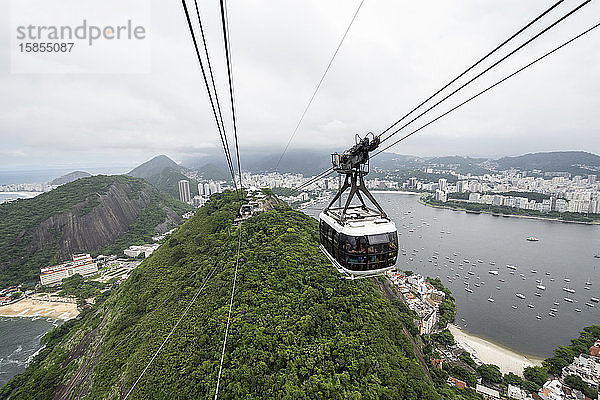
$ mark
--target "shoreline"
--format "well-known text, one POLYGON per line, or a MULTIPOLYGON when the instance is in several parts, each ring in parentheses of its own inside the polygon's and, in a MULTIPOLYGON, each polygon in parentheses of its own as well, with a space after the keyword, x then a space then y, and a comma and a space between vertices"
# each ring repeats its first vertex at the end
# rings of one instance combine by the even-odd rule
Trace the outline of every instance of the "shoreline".
POLYGON ((402 191, 384 190, 372 190, 369 192, 374 193, 381 193, 385 194, 394 193, 404 194, 415 195, 420 195, 423 193, 419 192, 402 191))
POLYGON ((40 317, 45 318, 58 319, 66 321, 76 317, 80 313, 75 303, 58 302, 38 300, 30 298, 27 298, 11 304, 0 306, 0 317, 20 317, 33 318, 40 317))
POLYGON ((528 366, 538 366, 542 364, 543 359, 538 357, 519 353, 505 346, 496 343, 488 339, 472 334, 453 324, 449 324, 448 328, 454 337, 457 344, 485 364, 494 364, 498 366, 503 374, 512 372, 523 378, 523 369, 528 366))
MULTIPOLYGON (((520 215, 499 213, 499 216, 504 217, 518 218, 531 219, 543 221, 557 222, 562 223, 568 223, 584 225, 600 225, 600 222, 591 222, 575 221, 563 220, 556 218, 549 218, 537 216, 520 215)), ((436 205, 428 203, 419 199, 418 202, 423 205, 434 208, 451 210, 456 211, 461 211, 465 212, 470 211, 464 208, 457 207, 436 205)), ((493 213, 489 211, 483 210, 476 212, 482 214, 492 215, 493 213)))

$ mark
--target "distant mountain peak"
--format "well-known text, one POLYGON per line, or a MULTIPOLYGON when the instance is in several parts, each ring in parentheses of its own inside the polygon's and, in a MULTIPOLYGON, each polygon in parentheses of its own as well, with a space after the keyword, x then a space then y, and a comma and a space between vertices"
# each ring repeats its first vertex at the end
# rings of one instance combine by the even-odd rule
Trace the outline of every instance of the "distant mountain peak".
POLYGON ((132 176, 147 179, 160 174, 165 168, 171 168, 181 172, 182 167, 166 155, 158 155, 135 168, 126 174, 132 176))
POLYGON ((84 171, 74 171, 72 172, 64 175, 51 181, 49 185, 61 185, 72 182, 78 179, 93 176, 89 173, 84 171))

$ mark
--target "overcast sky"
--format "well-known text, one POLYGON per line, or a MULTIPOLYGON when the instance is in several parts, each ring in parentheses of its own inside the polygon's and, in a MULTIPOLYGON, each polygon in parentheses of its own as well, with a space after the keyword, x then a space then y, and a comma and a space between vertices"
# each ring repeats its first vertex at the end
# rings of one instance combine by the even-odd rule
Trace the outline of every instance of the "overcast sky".
MULTIPOLYGON (((220 145, 180 1, 152 0, 148 40, 152 50, 151 73, 133 74, 11 74, 8 50, 0 53, 0 169, 51 166, 85 167, 104 165, 133 166, 158 154, 167 154, 177 161, 205 152, 220 145)), ((352 143, 354 134, 382 130, 551 5, 555 1, 489 0, 444 1, 366 0, 292 144, 292 148, 346 148, 352 143)), ((396 153, 422 155, 463 155, 496 157, 538 151, 583 150, 600 154, 600 28, 392 149, 396 153)), ((267 147, 279 155, 360 1, 356 0, 229 0, 229 17, 240 148, 267 147)), ((439 106, 441 112, 597 22, 600 15, 600 6, 596 0, 504 63, 455 98, 439 106)), ((228 101, 217 0, 200 0, 222 105, 228 101)), ((0 45, 4 50, 10 47, 10 17, 6 1, 0 5, 0 45)), ((521 42, 581 2, 568 0, 522 37, 521 42)))

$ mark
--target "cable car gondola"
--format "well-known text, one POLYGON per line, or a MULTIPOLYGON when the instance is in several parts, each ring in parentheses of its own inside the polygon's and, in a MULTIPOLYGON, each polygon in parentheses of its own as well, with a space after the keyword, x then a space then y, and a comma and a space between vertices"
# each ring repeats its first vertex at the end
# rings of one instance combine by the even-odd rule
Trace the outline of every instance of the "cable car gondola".
POLYGON ((396 225, 387 216, 385 212, 365 186, 363 177, 369 173, 369 152, 375 150, 380 142, 379 137, 361 139, 357 136, 357 144, 342 154, 334 153, 332 157, 333 170, 345 176, 345 181, 329 204, 320 215, 320 249, 338 270, 352 279, 379 275, 395 266, 398 254, 398 242, 396 225), (348 189, 350 190, 344 206, 332 207, 348 189), (363 194, 373 204, 375 208, 368 207, 363 198, 363 194), (350 205, 355 196, 360 200, 360 205, 350 205))

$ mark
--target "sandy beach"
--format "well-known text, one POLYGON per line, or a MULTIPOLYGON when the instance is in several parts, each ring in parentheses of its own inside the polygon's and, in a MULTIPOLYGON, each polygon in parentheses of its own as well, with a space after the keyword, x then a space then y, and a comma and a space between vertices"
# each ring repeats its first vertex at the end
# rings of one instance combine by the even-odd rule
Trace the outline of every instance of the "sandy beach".
POLYGON ((470 334, 464 331, 457 326, 450 324, 448 327, 457 342, 474 356, 486 364, 494 364, 499 366, 502 373, 512 372, 522 377, 524 368, 528 366, 541 365, 542 359, 517 353, 512 350, 496 344, 492 342, 470 334))
POLYGON ((26 298, 10 305, 0 306, 0 316, 13 317, 43 317, 66 320, 76 317, 80 313, 77 309, 77 305, 73 303, 54 302, 37 300, 29 298, 26 298))

